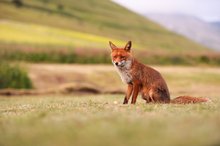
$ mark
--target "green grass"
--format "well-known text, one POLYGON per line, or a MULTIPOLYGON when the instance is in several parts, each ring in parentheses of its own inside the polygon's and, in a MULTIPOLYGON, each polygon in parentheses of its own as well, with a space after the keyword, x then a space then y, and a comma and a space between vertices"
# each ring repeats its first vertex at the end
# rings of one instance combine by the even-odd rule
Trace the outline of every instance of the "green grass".
POLYGON ((139 97, 137 105, 121 105, 123 95, 112 96, 106 95, 99 96, 95 95, 90 96, 72 96, 64 97, 59 96, 11 98, 0 97, 0 145, 5 146, 22 146, 26 145, 37 146, 57 146, 61 145, 66 146, 73 146, 71 145, 82 146, 86 145, 95 146, 100 146, 104 145, 109 146, 131 146, 135 145, 140 146, 144 146, 149 145, 154 146, 158 146, 162 145, 167 146, 180 146, 191 145, 202 146, 207 145, 212 146, 216 146, 220 144, 220 103, 219 96, 212 97, 212 102, 201 104, 181 105, 159 104, 150 104, 146 105, 139 97))
POLYGON ((27 73, 22 67, 17 64, 9 64, 5 62, 0 62, 0 89, 10 88, 14 88, 19 89, 24 88, 28 89, 32 88, 32 84, 30 79, 29 78, 27 73))

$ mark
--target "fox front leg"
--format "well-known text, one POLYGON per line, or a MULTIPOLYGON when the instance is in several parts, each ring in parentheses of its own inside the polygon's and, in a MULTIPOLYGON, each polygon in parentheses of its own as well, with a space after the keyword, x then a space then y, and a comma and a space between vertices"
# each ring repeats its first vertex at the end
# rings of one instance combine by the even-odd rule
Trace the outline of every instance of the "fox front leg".
POLYGON ((129 99, 133 91, 133 85, 132 84, 128 84, 127 90, 124 100, 123 104, 128 104, 129 99))
POLYGON ((139 85, 138 84, 134 84, 133 87, 134 92, 133 90, 133 92, 131 104, 135 104, 136 102, 137 97, 139 92, 139 85))

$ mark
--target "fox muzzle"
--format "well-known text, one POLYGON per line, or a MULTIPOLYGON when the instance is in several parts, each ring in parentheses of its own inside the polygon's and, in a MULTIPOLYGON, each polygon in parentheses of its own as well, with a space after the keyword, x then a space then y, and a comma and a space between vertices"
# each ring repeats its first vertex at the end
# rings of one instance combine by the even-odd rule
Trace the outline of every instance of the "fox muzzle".
POLYGON ((124 64, 127 63, 123 60, 124 61, 116 62, 112 61, 114 62, 112 63, 118 67, 122 67, 126 65, 124 64))

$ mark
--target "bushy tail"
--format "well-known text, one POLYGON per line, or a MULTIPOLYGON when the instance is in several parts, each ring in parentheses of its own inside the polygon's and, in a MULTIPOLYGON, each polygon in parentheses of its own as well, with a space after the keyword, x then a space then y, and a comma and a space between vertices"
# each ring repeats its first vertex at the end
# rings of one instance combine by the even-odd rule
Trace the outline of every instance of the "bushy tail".
POLYGON ((177 104, 185 104, 198 103, 210 101, 209 100, 208 98, 202 98, 187 96, 180 96, 176 98, 171 100, 170 103, 177 104))

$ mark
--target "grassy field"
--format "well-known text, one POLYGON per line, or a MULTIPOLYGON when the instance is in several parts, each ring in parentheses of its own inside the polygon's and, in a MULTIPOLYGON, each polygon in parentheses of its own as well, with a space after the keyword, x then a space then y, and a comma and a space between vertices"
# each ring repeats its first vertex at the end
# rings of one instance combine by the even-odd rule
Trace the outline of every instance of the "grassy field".
MULTIPOLYGON (((194 146, 216 146, 220 145, 220 92, 219 88, 220 84, 220 69, 216 67, 167 67, 155 66, 155 68, 161 72, 167 81, 171 94, 172 98, 182 95, 191 95, 201 97, 208 97, 211 101, 200 104, 179 105, 171 104, 147 104, 139 97, 136 105, 122 105, 124 95, 95 95, 97 94, 78 95, 74 94, 70 95, 62 95, 58 94, 54 95, 29 96, 22 96, 0 97, 0 146, 22 146, 26 145, 37 146, 84 146, 88 145, 95 146, 113 146, 131 146, 135 145, 140 146, 144 146, 148 145, 155 146, 177 146, 175 145, 183 146, 187 145, 194 146)), ((55 88, 60 85, 68 84, 71 82, 78 85, 82 82, 98 87, 104 90, 114 87, 124 90, 125 85, 121 83, 120 79, 116 73, 112 66, 98 65, 62 65, 36 64, 28 67, 29 75, 37 89, 55 88)))
POLYGON ((61 145, 66 146, 84 146, 88 145, 95 146, 100 146, 104 145, 109 146, 131 146, 135 145, 140 146, 150 145, 155 146, 174 146, 178 145, 181 146, 189 145, 194 146, 216 146, 220 145, 220 103, 219 96, 213 97, 211 102, 201 104, 187 105, 153 104, 146 105, 139 99, 137 105, 122 105, 122 95, 112 96, 108 95, 96 96, 93 95, 89 96, 57 96, 10 98, 0 97, 0 145, 5 146, 22 146, 26 145, 37 146, 57 146, 61 145))

